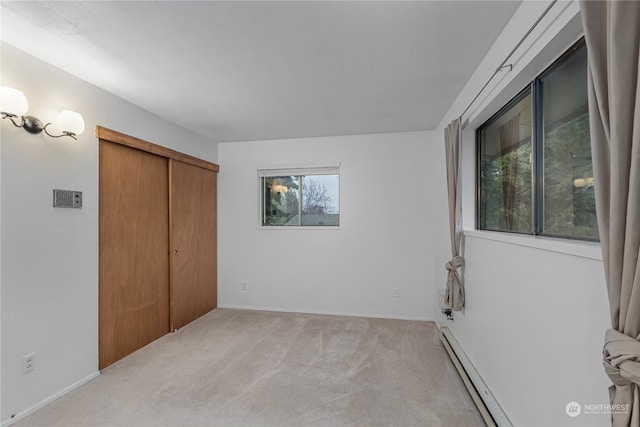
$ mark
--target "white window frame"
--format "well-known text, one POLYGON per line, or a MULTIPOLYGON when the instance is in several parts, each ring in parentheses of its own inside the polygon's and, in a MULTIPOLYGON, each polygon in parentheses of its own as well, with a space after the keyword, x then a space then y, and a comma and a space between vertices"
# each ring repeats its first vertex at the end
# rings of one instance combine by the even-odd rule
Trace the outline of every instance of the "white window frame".
MULTIPOLYGON (((339 230, 342 223, 342 205, 341 201, 342 193, 340 171, 340 163, 336 163, 322 164, 316 165, 280 167, 258 167, 257 171, 258 193, 258 203, 257 216, 258 228, 264 230, 339 230), (295 225, 293 226, 263 225, 262 221, 264 208, 264 194, 262 186, 262 178, 288 176, 313 176, 316 175, 338 175, 339 179, 338 201, 339 211, 339 225, 335 226, 330 225, 320 226, 295 225)), ((300 198, 300 205, 302 205, 302 198, 300 198)))

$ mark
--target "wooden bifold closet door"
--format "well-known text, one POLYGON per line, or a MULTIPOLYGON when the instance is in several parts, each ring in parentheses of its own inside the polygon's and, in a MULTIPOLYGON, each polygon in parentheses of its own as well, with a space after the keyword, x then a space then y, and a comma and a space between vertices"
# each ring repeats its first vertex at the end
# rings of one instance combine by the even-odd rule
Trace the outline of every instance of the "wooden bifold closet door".
POLYGON ((217 165, 102 128, 96 128, 99 144, 99 370, 109 365, 173 330, 184 326, 217 306, 216 259, 216 191, 217 165))

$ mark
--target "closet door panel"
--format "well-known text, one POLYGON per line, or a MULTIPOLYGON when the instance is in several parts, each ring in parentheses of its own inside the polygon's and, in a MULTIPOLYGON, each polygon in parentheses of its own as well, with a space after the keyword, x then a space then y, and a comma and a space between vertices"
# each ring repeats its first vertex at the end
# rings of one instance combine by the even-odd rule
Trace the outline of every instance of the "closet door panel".
POLYGON ((180 328, 213 309, 217 306, 216 202, 216 186, 217 174, 213 171, 174 160, 170 160, 171 282, 171 316, 172 330, 180 328))
POLYGON ((169 201, 168 162, 166 158, 100 139, 99 155, 99 369, 103 368, 169 332, 169 201))

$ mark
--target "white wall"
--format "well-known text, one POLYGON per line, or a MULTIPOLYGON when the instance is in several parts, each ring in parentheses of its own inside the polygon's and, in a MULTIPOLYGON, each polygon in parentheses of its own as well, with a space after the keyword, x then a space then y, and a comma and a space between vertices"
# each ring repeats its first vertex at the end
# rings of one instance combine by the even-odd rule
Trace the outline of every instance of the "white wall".
POLYGON ((94 128, 97 124, 212 161, 217 161, 217 145, 157 117, 23 53, 2 43, 2 84, 23 90, 30 103, 29 114, 54 123, 59 111, 66 108, 82 112, 87 127, 77 142, 67 139, 54 140, 43 135, 32 136, 2 119, 1 164, 1 343, 1 403, 0 418, 4 424, 14 413, 18 417, 70 386, 92 377, 97 371, 98 222, 97 179, 98 154, 94 128), (52 188, 79 190, 83 192, 83 209, 52 209, 52 188), (36 370, 21 376, 21 356, 36 351, 36 370))
POLYGON ((220 173, 219 178, 219 306, 229 307, 418 319, 433 319, 433 285, 429 281, 433 256, 430 245, 431 218, 430 161, 433 132, 383 134, 219 144, 220 173), (273 166, 306 166, 325 162, 341 162, 340 230, 258 229, 258 191, 257 168, 273 166), (241 290, 243 280, 248 282, 248 291, 241 290), (393 288, 399 288, 400 297, 393 297, 393 288))
MULTIPOLYGON (((505 238, 469 231, 465 240, 467 308, 450 323, 438 315, 437 291, 445 285, 444 263, 450 258, 442 133, 443 126, 460 113, 549 2, 525 1, 447 114, 436 132, 366 135, 222 144, 211 143, 2 44, 2 84, 23 89, 31 103, 30 114, 53 119, 61 107, 83 112, 88 128, 77 143, 29 135, 3 121, 1 149, 1 292, 2 420, 24 411, 97 372, 97 146, 91 127, 98 124, 219 163, 219 302, 221 306, 426 319, 437 318, 448 325, 515 425, 609 425, 608 416, 582 415, 574 419, 565 415, 565 406, 571 399, 584 404, 607 404, 607 380, 600 365, 603 336, 609 320, 601 263, 593 247, 558 243, 547 239, 505 238), (258 230, 258 192, 256 172, 257 167, 303 165, 341 161, 341 230, 258 230), (51 209, 51 188, 83 190, 86 204, 81 211, 51 209), (20 356, 37 351, 37 370, 20 376, 20 356), (393 288, 400 288, 400 298, 393 298, 393 288), (248 291, 241 290, 242 281, 248 281, 248 291)), ((576 2, 559 2, 544 23, 514 57, 514 72, 501 74, 468 113, 469 123, 465 132, 465 228, 473 230, 473 130, 525 85, 581 34, 576 2)))
MULTIPOLYGON (((609 415, 582 415, 571 419, 565 412, 566 404, 573 401, 583 404, 607 404, 609 382, 602 368, 602 348, 605 330, 609 325, 609 314, 599 245, 474 231, 475 170, 474 157, 475 129, 494 113, 575 41, 582 33, 578 5, 574 2, 559 2, 514 57, 514 72, 500 74, 464 117, 469 122, 463 133, 463 165, 465 249, 466 310, 455 314, 455 321, 448 321, 438 314, 438 322, 449 327, 513 424, 517 426, 610 425, 609 415)), ((459 116, 491 74, 546 7, 549 2, 524 2, 455 102, 439 127, 441 136, 446 123, 459 116)), ((435 144, 434 165, 434 247, 449 244, 444 162, 445 154, 441 144, 435 144)), ((438 267, 450 259, 450 253, 435 251, 434 281, 440 289, 444 287, 444 275, 438 267)))

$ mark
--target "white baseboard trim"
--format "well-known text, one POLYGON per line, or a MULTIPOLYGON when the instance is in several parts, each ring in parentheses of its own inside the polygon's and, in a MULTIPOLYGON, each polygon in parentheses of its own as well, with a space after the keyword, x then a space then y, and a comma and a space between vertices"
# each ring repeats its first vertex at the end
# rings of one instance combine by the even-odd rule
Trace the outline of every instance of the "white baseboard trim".
POLYGON ((449 328, 445 327, 440 327, 440 334, 441 340, 452 361, 488 427, 512 427, 512 424, 487 386, 451 332, 449 328))
POLYGON ((340 312, 324 311, 297 309, 256 306, 249 306, 235 305, 219 304, 218 308, 257 311, 282 312, 290 313, 311 314, 341 316, 354 317, 377 318, 386 319, 405 320, 426 321, 433 322, 434 318, 422 317, 377 314, 359 313, 350 313, 340 312))
POLYGON ((101 372, 97 371, 93 373, 47 398, 32 406, 16 414, 14 414, 8 419, 4 420, 0 423, 0 427, 4 427, 9 426, 33 413, 59 398, 93 379, 99 376, 101 372))

